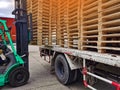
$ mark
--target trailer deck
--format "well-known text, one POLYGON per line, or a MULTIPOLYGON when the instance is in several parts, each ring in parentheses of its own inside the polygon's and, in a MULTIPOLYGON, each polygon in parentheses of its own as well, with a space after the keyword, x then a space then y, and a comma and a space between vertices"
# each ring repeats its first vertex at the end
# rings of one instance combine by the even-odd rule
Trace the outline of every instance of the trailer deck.
POLYGON ((46 49, 51 50, 57 52, 64 53, 70 55, 72 55, 78 57, 83 58, 87 60, 95 61, 96 62, 105 64, 117 67, 120 67, 120 56, 119 55, 109 54, 100 53, 89 51, 77 50, 75 49, 65 48, 58 46, 41 46, 40 49, 46 49))

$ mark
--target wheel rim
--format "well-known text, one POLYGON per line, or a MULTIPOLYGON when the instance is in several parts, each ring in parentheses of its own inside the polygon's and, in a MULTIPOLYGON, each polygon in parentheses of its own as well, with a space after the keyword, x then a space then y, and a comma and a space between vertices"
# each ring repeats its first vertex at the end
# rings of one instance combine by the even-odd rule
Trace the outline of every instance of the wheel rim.
POLYGON ((15 81, 18 83, 24 82, 26 77, 25 76, 23 73, 17 72, 19 73, 16 73, 15 77, 15 81))
POLYGON ((57 69, 59 70, 57 70, 59 74, 59 76, 63 78, 64 76, 65 71, 64 70, 64 66, 62 62, 58 62, 58 64, 57 69))

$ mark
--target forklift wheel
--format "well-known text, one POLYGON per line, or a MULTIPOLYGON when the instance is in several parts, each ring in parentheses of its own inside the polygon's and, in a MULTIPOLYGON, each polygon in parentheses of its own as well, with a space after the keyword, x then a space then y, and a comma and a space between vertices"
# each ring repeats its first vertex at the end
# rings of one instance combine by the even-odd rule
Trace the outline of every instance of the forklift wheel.
POLYGON ((21 86, 27 83, 27 82, 29 78, 29 73, 27 69, 21 66, 22 67, 18 67, 12 70, 10 73, 8 78, 10 86, 15 87, 21 86))

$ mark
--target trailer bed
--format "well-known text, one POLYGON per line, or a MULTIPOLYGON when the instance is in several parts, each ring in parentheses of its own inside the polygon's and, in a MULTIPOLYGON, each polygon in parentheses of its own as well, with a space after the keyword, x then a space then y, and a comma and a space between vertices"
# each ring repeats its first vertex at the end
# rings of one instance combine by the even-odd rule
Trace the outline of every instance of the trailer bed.
POLYGON ((78 57, 93 61, 100 63, 101 63, 112 66, 119 67, 120 67, 120 56, 118 55, 110 54, 106 54, 100 53, 89 51, 76 50, 76 49, 65 48, 58 46, 41 46, 40 49, 46 49, 51 50, 57 52, 63 53, 78 57))

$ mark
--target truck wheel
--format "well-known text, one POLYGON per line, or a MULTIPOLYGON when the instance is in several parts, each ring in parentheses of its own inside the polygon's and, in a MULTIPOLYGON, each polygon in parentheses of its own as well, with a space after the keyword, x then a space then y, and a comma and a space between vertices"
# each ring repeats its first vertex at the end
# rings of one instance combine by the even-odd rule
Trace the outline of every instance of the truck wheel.
POLYGON ((73 82, 76 82, 77 81, 77 77, 78 73, 77 69, 71 72, 75 72, 72 74, 74 75, 73 78, 73 82))
POLYGON ((66 85, 72 83, 74 81, 73 78, 74 80, 75 70, 71 71, 69 66, 64 56, 63 55, 59 55, 56 57, 55 64, 55 73, 57 78, 62 84, 66 85))
POLYGON ((78 81, 82 82, 83 80, 83 76, 80 69, 77 69, 77 76, 76 81, 78 81))
POLYGON ((12 71, 10 73, 8 78, 10 86, 16 87, 21 86, 27 83, 27 82, 29 78, 29 73, 27 69, 23 67, 18 67, 16 68, 12 71))

